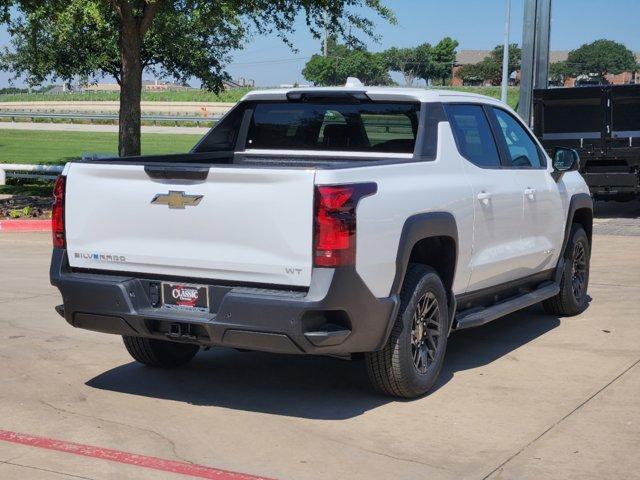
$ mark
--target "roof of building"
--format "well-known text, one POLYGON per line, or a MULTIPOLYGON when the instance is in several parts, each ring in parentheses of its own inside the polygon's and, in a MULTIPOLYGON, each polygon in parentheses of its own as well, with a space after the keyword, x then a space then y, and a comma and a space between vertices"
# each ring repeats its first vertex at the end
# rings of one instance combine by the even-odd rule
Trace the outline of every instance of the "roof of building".
MULTIPOLYGON (((490 55, 491 51, 489 50, 460 50, 456 56, 456 63, 460 65, 475 64, 480 62, 485 58, 490 55)), ((561 61, 566 61, 568 57, 569 51, 563 50, 557 51, 550 51, 550 62, 553 63, 561 61)), ((640 52, 636 52, 635 55, 638 62, 640 62, 640 52)))

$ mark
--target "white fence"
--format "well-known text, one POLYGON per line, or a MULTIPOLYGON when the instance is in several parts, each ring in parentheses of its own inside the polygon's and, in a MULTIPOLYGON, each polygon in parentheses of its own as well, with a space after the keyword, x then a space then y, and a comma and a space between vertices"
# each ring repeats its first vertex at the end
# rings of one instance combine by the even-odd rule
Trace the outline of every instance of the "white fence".
MULTIPOLYGON (((53 121, 58 120, 81 121, 92 123, 95 121, 107 121, 117 123, 119 119, 118 113, 68 113, 48 112, 10 111, 0 110, 0 118, 9 118, 13 123, 18 119, 26 119, 32 122, 38 119, 53 121)), ((166 115, 158 114, 154 115, 144 114, 140 116, 142 122, 149 122, 156 126, 158 122, 171 122, 176 126, 180 123, 195 123, 198 127, 202 122, 208 125, 217 123, 220 119, 221 115, 204 116, 186 115, 166 115)))
POLYGON ((0 163, 0 185, 5 185, 7 176, 15 178, 33 178, 54 180, 63 170, 64 166, 58 165, 41 165, 19 164, 4 164, 0 163))

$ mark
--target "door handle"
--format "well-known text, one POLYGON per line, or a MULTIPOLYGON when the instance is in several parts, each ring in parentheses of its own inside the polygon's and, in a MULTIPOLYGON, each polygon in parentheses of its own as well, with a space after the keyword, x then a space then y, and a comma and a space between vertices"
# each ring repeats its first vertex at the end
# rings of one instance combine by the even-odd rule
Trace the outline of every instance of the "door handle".
POLYGON ((532 188, 527 188, 524 190, 524 194, 531 200, 534 200, 535 196, 536 190, 532 188))
POLYGON ((477 199, 484 204, 488 204, 491 197, 490 193, 484 192, 482 192, 477 194, 477 199))

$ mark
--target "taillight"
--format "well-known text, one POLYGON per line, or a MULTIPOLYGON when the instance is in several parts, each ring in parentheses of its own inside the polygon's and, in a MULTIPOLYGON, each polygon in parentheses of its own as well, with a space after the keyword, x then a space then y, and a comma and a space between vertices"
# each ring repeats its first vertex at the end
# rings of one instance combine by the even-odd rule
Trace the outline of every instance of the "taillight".
POLYGON ((54 248, 66 248, 64 210, 65 196, 66 176, 60 175, 56 180, 53 191, 52 218, 52 228, 53 244, 54 248))
POLYGON ((316 187, 315 202, 314 249, 314 266, 321 267, 335 267, 355 264, 356 222, 356 209, 359 199, 377 192, 377 185, 373 183, 319 186, 316 187))

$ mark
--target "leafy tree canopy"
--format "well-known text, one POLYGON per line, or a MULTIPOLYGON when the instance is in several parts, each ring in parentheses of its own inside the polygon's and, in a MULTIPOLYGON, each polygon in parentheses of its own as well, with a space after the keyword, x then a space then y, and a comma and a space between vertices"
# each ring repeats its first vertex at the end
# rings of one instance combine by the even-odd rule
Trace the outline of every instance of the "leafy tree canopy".
POLYGON ((425 43, 413 48, 391 48, 383 52, 389 70, 401 73, 407 86, 412 86, 416 78, 424 79, 427 82, 433 79, 440 79, 444 85, 451 76, 456 54, 458 42, 448 37, 446 37, 434 46, 425 43))
MULTIPOLYGON (((494 85, 500 85, 502 80, 502 66, 504 47, 500 45, 493 49, 487 57, 477 64, 471 64, 462 66, 458 72, 458 76, 466 82, 478 82, 489 81, 494 85)), ((521 69, 521 62, 522 52, 516 43, 509 46, 509 73, 521 69)))
POLYGON ((351 48, 337 42, 335 37, 331 37, 328 43, 328 57, 316 54, 307 62, 302 72, 303 76, 316 85, 327 86, 343 85, 349 77, 356 77, 368 85, 389 85, 393 83, 389 75, 385 58, 382 54, 369 52, 362 46, 351 48))
POLYGON ((48 77, 69 80, 76 78, 90 81, 106 74, 115 77, 121 85, 120 128, 120 154, 125 155, 138 154, 140 150, 140 93, 143 70, 184 81, 192 77, 200 79, 204 87, 219 92, 227 75, 225 65, 230 61, 233 50, 241 48, 248 38, 275 32, 288 44, 297 16, 302 15, 313 35, 319 38, 326 20, 335 33, 345 38, 350 45, 359 45, 358 34, 375 36, 373 20, 356 13, 358 7, 368 7, 387 21, 395 22, 392 12, 377 0, 0 0, 0 19, 6 23, 13 43, 0 57, 0 68, 24 77, 29 85, 38 85, 48 77))
POLYGON ((568 56, 567 64, 567 72, 573 76, 584 75, 595 76, 603 78, 608 74, 617 74, 627 71, 635 71, 638 67, 633 52, 622 44, 610 40, 600 39, 588 44, 583 45, 577 49, 570 52, 568 56))
POLYGON ((456 57, 456 52, 459 45, 458 41, 449 37, 445 37, 437 44, 432 49, 432 54, 433 68, 430 77, 433 78, 437 78, 442 80, 442 85, 446 85, 447 79, 451 78, 452 72, 456 57))
POLYGON ((484 69, 484 61, 476 64, 466 64, 461 66, 456 73, 457 77, 461 79, 465 84, 479 84, 485 81, 486 77, 484 69))
POLYGON ((549 64, 549 81, 553 84, 560 85, 564 83, 565 78, 568 74, 569 70, 566 61, 559 61, 549 64))
POLYGON ((406 86, 412 86, 416 79, 428 77, 429 73, 432 69, 432 48, 430 44, 426 43, 414 48, 399 48, 393 47, 382 53, 384 59, 387 67, 391 71, 401 73, 404 78, 406 86))

